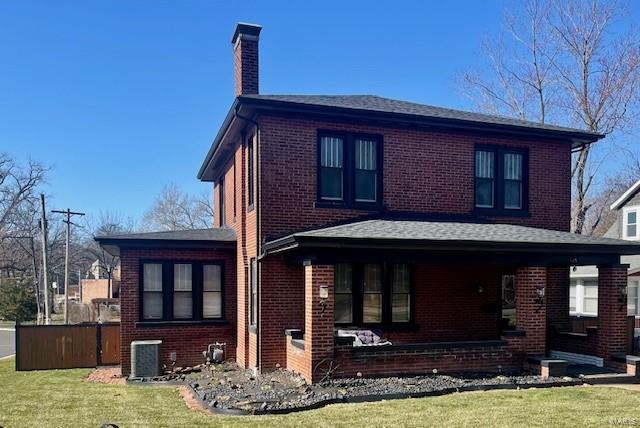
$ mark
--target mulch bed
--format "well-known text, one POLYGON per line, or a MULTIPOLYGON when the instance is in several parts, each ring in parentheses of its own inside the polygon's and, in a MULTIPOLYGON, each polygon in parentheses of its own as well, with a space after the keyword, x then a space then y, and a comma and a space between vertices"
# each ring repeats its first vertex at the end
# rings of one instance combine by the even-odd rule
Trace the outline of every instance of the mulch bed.
POLYGON ((254 414, 285 413, 311 409, 334 403, 360 402, 402 398, 431 396, 466 391, 480 391, 494 389, 516 389, 536 387, 567 386, 583 384, 579 379, 564 377, 552 377, 544 379, 540 376, 526 375, 481 375, 469 376, 431 375, 400 377, 335 379, 317 384, 309 385, 299 376, 286 370, 280 370, 256 376, 251 370, 240 369, 233 362, 213 365, 203 365, 192 368, 177 368, 174 372, 151 379, 139 379, 136 383, 140 382, 152 384, 182 384, 189 388, 195 398, 206 408, 215 413, 236 414, 254 414))

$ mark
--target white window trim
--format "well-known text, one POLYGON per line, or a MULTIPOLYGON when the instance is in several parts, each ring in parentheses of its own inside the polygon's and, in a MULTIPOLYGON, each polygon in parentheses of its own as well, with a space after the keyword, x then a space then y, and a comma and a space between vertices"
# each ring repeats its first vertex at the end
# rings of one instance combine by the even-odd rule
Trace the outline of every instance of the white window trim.
POLYGON ((579 279, 577 278, 571 280, 576 282, 576 311, 570 311, 570 315, 577 316, 598 316, 597 312, 584 312, 584 282, 586 281, 591 282, 595 280, 591 278, 583 278, 579 279))
POLYGON ((640 236, 639 222, 638 222, 640 214, 640 206, 631 206, 623 208, 623 220, 622 235, 623 239, 628 240, 636 240, 640 239, 639 234, 640 236), (628 216, 628 212, 636 212, 636 236, 627 236, 628 216))
MULTIPOLYGON (((636 313, 629 313, 627 309, 627 312, 628 316, 635 316, 636 318, 640 317, 640 280, 636 279, 629 279, 628 282, 628 287, 630 286, 632 282, 637 283, 638 291, 636 298, 636 313)), ((628 302, 627 300, 627 304, 628 306, 628 302)))

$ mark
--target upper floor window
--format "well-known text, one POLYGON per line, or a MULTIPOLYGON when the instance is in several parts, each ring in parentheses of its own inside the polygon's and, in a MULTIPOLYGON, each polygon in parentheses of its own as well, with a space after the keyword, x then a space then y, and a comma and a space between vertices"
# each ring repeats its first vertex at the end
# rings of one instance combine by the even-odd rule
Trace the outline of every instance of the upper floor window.
POLYGON ((623 228, 623 238, 627 239, 632 240, 638 239, 638 224, 637 220, 638 214, 638 207, 634 207, 630 208, 625 208, 623 211, 623 217, 624 221, 623 228))
POLYGON ((248 208, 252 210, 254 203, 254 151, 254 140, 253 135, 247 139, 247 199, 248 208))
POLYGON ((359 204, 381 204, 382 176, 381 172, 382 158, 381 138, 376 136, 370 136, 354 134, 326 133, 319 134, 318 151, 318 200, 330 203, 350 205, 359 204))
POLYGON ((222 318, 223 309, 222 296, 223 291, 222 280, 222 263, 192 263, 163 261, 159 262, 142 263, 141 276, 142 289, 141 302, 141 320, 156 321, 218 319, 222 318))
POLYGON ((518 150, 495 147, 477 147, 475 153, 475 207, 481 209, 504 210, 505 213, 527 209, 526 152, 518 150))

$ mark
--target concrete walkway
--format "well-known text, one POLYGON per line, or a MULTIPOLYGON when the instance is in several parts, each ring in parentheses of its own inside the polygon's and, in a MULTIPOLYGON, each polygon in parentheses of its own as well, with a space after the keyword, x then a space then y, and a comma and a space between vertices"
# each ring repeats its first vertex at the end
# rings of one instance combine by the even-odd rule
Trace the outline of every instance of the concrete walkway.
POLYGON ((6 357, 15 354, 15 331, 12 329, 0 329, 0 358, 6 357))

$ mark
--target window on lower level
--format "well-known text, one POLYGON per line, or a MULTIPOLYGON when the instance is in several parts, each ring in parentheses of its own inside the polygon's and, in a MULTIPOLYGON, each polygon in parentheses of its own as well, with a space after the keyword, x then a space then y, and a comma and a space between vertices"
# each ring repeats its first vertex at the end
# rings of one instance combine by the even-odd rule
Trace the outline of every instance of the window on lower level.
POLYGON ((145 262, 141 264, 142 285, 141 304, 142 308, 141 319, 148 321, 156 321, 222 319, 223 286, 222 277, 222 263, 208 262, 181 262, 161 261, 159 262, 145 262))
POLYGON ((411 321, 412 314, 411 310, 412 300, 411 267, 406 264, 337 264, 334 268, 334 320, 336 324, 375 324, 406 323, 411 321))
POLYGON ((193 316, 192 269, 192 265, 180 263, 181 264, 174 264, 174 280, 173 284, 174 288, 173 311, 174 318, 179 319, 191 319, 193 316))
POLYGON ((631 280, 628 282, 627 295, 627 303, 628 315, 633 316, 640 316, 640 281, 636 280, 631 280))
POLYGON ((598 312, 598 284, 596 280, 582 279, 575 279, 570 281, 569 298, 569 308, 570 314, 575 315, 597 316, 598 312))
POLYGON ((163 319, 163 283, 162 279, 163 275, 162 264, 149 263, 143 265, 143 293, 142 297, 143 303, 143 319, 153 320, 154 319, 163 319))
POLYGON ((211 264, 203 265, 203 318, 222 318, 222 270, 220 265, 211 264))
POLYGON ((256 326, 258 318, 258 275, 256 259, 251 257, 250 262, 250 284, 249 307, 250 326, 256 326))

